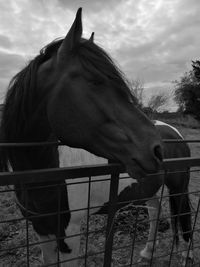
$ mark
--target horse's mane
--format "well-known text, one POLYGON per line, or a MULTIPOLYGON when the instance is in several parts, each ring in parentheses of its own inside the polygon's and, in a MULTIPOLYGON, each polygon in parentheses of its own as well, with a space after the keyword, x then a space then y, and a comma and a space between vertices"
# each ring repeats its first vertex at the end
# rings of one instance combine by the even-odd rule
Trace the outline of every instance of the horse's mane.
MULTIPOLYGON (((109 81, 114 88, 124 97, 132 101, 137 102, 136 98, 135 98, 130 90, 131 85, 130 84, 123 73, 114 62, 110 56, 100 47, 94 43, 92 42, 83 42, 85 41, 81 42, 77 50, 77 54, 85 70, 92 74, 93 76, 93 82, 98 85, 98 84, 102 84, 106 81, 105 80, 109 81)), ((86 78, 88 78, 87 75, 86 78)))
MULTIPOLYGON (((1 127, 1 140, 4 142, 20 142, 25 141, 26 133, 26 124, 30 123, 29 120, 31 115, 34 111, 38 103, 35 88, 36 77, 39 66, 52 57, 52 55, 56 53, 63 40, 64 39, 56 39, 41 49, 39 54, 34 59, 30 61, 28 65, 17 74, 13 78, 10 82, 4 104, 1 127)), ((115 88, 121 92, 124 97, 135 99, 129 89, 129 84, 122 73, 105 51, 95 44, 93 42, 82 39, 78 46, 72 52, 74 56, 78 56, 80 61, 87 73, 91 73, 94 78, 93 82, 99 84, 103 83, 105 80, 109 80, 115 88)))
MULTIPOLYGON (((53 53, 57 50, 60 45, 61 41, 57 39, 41 49, 39 54, 32 60, 27 64, 27 66, 14 76, 10 82, 8 88, 3 107, 1 122, 0 133, 0 143, 18 142, 22 142, 31 141, 26 139, 25 134, 26 124, 29 124, 29 119, 33 111, 37 104, 37 100, 35 91, 37 71, 40 65, 51 57, 53 53)), ((0 150, 0 169, 7 170, 7 160, 9 159, 12 152, 16 153, 17 151, 16 157, 20 158, 18 152, 23 151, 18 148, 14 149, 10 149, 1 147, 0 150)), ((48 147, 49 151, 49 155, 53 155, 54 161, 57 157, 55 147, 48 147)), ((41 149, 34 150, 32 154, 40 152, 39 150, 44 151, 44 147, 41 147, 41 149)), ((26 148, 26 151, 30 151, 31 149, 26 148)), ((37 161, 37 157, 34 158, 35 162, 37 161)), ((46 159, 48 162, 48 157, 46 159)), ((24 160, 22 158, 22 163, 24 160)))
POLYGON ((40 54, 28 63, 27 66, 14 76, 10 82, 8 88, 4 103, 3 112, 2 111, 1 131, 0 135, 1 137, 1 141, 6 142, 18 142, 23 141, 25 126, 28 121, 30 116, 33 111, 36 104, 35 86, 37 71, 40 65, 47 60, 52 56, 53 51, 55 51, 60 43, 60 40, 55 40, 40 50, 40 54))

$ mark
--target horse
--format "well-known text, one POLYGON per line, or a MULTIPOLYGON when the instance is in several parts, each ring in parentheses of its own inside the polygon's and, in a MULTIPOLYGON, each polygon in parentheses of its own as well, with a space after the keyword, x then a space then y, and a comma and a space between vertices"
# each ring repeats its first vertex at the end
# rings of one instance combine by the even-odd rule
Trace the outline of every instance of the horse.
MULTIPOLYGON (((82 37, 82 9, 79 8, 72 24, 65 38, 55 40, 44 47, 36 57, 12 79, 8 87, 2 116, 0 141, 6 143, 57 141, 60 140, 63 144, 71 147, 82 148, 98 156, 118 161, 124 165, 128 173, 133 176, 139 181, 148 173, 154 173, 162 167, 162 141, 154 125, 146 115, 140 111, 136 98, 132 94, 127 80, 108 54, 99 46, 94 43, 93 37, 86 39, 82 37)), ((73 215, 70 211, 70 205, 73 204, 69 196, 76 194, 76 191, 70 194, 70 187, 61 186, 65 182, 64 178, 56 181, 46 182, 39 181, 36 176, 36 183, 15 183, 14 188, 22 214, 31 221, 34 229, 40 238, 44 263, 54 265, 59 255, 56 249, 69 260, 78 255, 77 248, 72 240, 64 239, 81 222, 73 221, 73 215), (53 237, 55 244, 48 242, 53 237), (61 212, 58 217, 58 205, 61 212)), ((58 167, 60 163, 57 146, 45 146, 43 147, 1 148, 0 156, 1 160, 0 165, 2 170, 8 170, 19 171, 58 167)), ((77 261, 67 261, 66 266, 76 266, 77 261)))
MULTIPOLYGON (((154 174, 149 177, 149 179, 145 179, 137 183, 130 180, 122 180, 118 193, 117 208, 118 210, 131 202, 135 205, 146 205, 148 210, 150 225, 149 233, 147 242, 144 248, 140 252, 140 261, 146 260, 148 261, 152 260, 153 253, 153 249, 156 248, 157 243, 155 240, 157 228, 157 222, 159 214, 159 208, 160 204, 156 194, 164 183, 169 191, 169 197, 171 216, 171 223, 175 241, 177 248, 179 244, 178 227, 180 225, 184 242, 184 251, 182 253, 182 259, 183 267, 188 259, 192 261, 193 259, 193 252, 189 242, 192 242, 192 235, 191 212, 190 202, 188 192, 188 188, 190 177, 189 169, 181 169, 181 172, 174 172, 174 169, 170 174, 170 169, 169 169, 163 180, 163 174, 154 174), (187 251, 190 247, 189 252, 187 256, 187 251)), ((163 150, 164 148, 164 158, 171 158, 190 157, 190 149, 187 143, 164 143, 163 150)), ((154 120, 154 123, 162 139, 183 140, 183 136, 181 134, 175 127, 163 122, 154 120)), ((97 211, 97 214, 107 214, 108 210, 108 202, 105 202, 102 208, 97 211)))

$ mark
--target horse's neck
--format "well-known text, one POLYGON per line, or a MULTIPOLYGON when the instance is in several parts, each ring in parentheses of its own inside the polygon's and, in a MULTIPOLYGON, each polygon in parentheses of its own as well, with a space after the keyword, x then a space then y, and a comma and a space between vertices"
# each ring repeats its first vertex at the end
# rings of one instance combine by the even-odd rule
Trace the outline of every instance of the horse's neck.
MULTIPOLYGON (((14 149, 10 154, 9 152, 9 157, 13 170, 19 171, 22 170, 39 169, 57 167, 59 166, 59 155, 57 146, 43 146, 41 147, 34 147, 18 148, 14 149)), ((56 139, 51 137, 46 140, 38 140, 41 141, 56 141, 56 139)), ((35 141, 31 139, 31 143, 35 141)))
POLYGON ((46 101, 42 98, 35 109, 35 110, 32 111, 31 115, 29 115, 29 119, 25 126, 24 135, 22 138, 27 142, 27 141, 32 142, 41 142, 50 140, 55 139, 53 136, 53 134, 51 132, 51 127, 50 127, 46 113, 46 101))
MULTIPOLYGON (((38 169, 55 167, 59 167, 59 157, 58 150, 56 146, 42 146, 40 147, 35 147, 17 148, 11 153, 13 169, 17 170, 34 169, 38 169)), ((24 124, 24 129, 18 139, 21 142, 40 142, 57 141, 57 138, 52 134, 51 129, 49 125, 46 113, 46 102, 43 98, 44 101, 40 100, 40 101, 32 112, 29 116, 29 120, 24 124)))

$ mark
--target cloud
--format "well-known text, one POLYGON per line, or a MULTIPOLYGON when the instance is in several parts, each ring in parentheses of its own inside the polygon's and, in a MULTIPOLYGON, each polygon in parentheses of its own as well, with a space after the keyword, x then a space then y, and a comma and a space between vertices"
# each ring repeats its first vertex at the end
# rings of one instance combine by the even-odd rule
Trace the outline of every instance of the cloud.
MULTIPOLYGON (((5 54, 4 61, 8 56, 8 62, 11 60, 9 54, 16 55, 9 67, 12 73, 19 68, 19 59, 25 62, 37 54, 42 47, 54 39, 61 36, 65 36, 74 19, 75 13, 78 7, 83 6, 83 35, 88 38, 93 30, 95 33, 95 42, 106 50, 119 64, 124 72, 130 79, 134 79, 138 77, 145 82, 145 87, 152 91, 153 86, 163 88, 165 91, 167 86, 171 89, 171 81, 179 78, 185 71, 189 70, 191 64, 191 60, 199 59, 200 35, 199 37, 200 15, 200 1, 194 0, 142 0, 138 1, 126 0, 121 1, 111 0, 103 1, 95 0, 91 1, 71 0, 50 0, 46 1, 38 0, 20 0, 16 1, 9 0, 0 2, 0 47, 5 54)), ((9 78, 6 75, 8 68, 1 63, 2 72, 1 81, 9 78)))
POLYGON ((58 3, 63 7, 67 9, 69 9, 69 8, 74 11, 75 11, 80 7, 81 7, 85 10, 92 13, 97 12, 97 13, 101 10, 105 10, 103 11, 110 9, 111 14, 112 12, 114 7, 120 3, 122 2, 126 2, 126 0, 125 1, 121 0, 115 1, 117 0, 109 0, 103 1, 95 0, 89 1, 71 0, 67 1, 63 0, 58 0, 58 3))
POLYGON ((9 37, 8 37, 4 35, 0 34, 0 48, 7 48, 5 49, 11 48, 12 44, 12 43, 9 37))
POLYGON ((6 89, 8 86, 9 82, 14 75, 18 72, 25 66, 24 61, 25 63, 24 57, 17 54, 9 54, 0 50, 0 63, 1 61, 0 68, 0 74, 1 72, 0 81, 0 99, 1 101, 4 95, 5 95, 6 89))
MULTIPOLYGON (((183 72, 187 71, 192 59, 193 60, 198 59, 199 54, 198 50, 200 45, 199 30, 200 18, 199 20, 200 4, 195 1, 187 2, 189 1, 153 1, 157 3, 157 7, 153 6, 153 2, 149 0, 149 6, 148 15, 138 19, 133 27, 128 29, 133 33, 131 34, 116 49, 115 53, 124 69, 130 78, 137 76, 144 80, 148 84, 154 81, 156 86, 156 82, 160 81, 163 82, 163 89, 165 87, 167 79, 169 88, 171 81, 178 78, 183 72), (180 10, 180 12, 175 11, 180 10)), ((142 6, 146 1, 141 1, 139 10, 143 13, 144 6, 142 6)))
POLYGON ((9 77, 10 75, 11 74, 17 70, 21 69, 25 64, 24 63, 24 57, 17 54, 10 54, 0 51, 0 63, 1 61, 0 67, 0 71, 1 75, 5 77, 9 77), (13 67, 14 65, 14 69, 13 67))

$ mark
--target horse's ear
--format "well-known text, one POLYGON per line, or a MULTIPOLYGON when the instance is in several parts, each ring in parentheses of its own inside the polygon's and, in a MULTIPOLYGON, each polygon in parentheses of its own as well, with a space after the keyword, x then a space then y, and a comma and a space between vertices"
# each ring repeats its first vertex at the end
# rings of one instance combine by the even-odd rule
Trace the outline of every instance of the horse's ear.
POLYGON ((74 21, 69 31, 63 41, 58 51, 58 58, 62 58, 63 57, 72 51, 75 46, 79 43, 82 35, 82 8, 79 8, 76 14, 75 20, 74 21))
POLYGON ((92 42, 93 44, 94 40, 94 33, 93 31, 88 41, 92 42))

